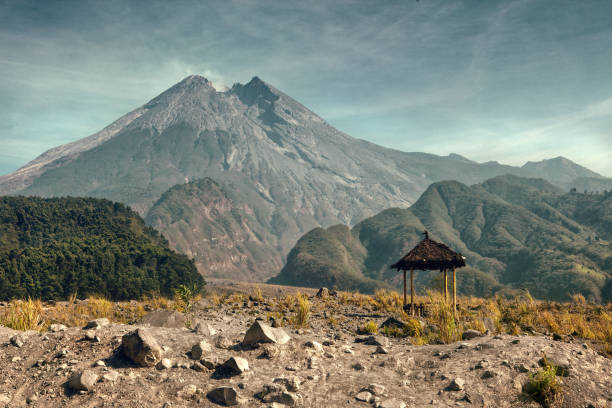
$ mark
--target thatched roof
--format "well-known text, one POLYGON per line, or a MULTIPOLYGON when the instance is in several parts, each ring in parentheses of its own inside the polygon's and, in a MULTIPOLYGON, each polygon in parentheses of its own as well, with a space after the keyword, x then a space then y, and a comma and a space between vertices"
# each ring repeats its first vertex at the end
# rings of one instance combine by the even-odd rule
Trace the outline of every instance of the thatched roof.
POLYGON ((453 251, 445 245, 436 241, 429 239, 427 231, 424 231, 425 238, 415 247, 391 267, 398 270, 408 270, 412 269, 423 270, 437 270, 450 269, 454 267, 461 267, 465 266, 465 258, 459 253, 453 251))

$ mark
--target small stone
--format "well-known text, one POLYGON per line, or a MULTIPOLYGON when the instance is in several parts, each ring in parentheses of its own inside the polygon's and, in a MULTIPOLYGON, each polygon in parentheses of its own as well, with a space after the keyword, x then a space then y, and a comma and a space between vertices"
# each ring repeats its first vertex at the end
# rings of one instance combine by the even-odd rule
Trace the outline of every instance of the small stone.
POLYGON ((366 391, 360 391, 355 397, 357 400, 365 402, 370 402, 373 396, 370 392, 366 391))
POLYGON ((222 335, 215 337, 215 347, 222 349, 228 349, 232 347, 233 346, 233 342, 227 337, 222 335))
POLYGON ((371 383, 373 384, 369 384, 365 389, 375 395, 381 396, 383 395, 385 391, 385 387, 379 384, 371 383))
POLYGON ((35 394, 31 394, 26 397, 26 403, 29 404, 33 403, 37 401, 38 401, 38 396, 35 394))
POLYGON ((388 345, 388 341, 386 338, 379 336, 378 336, 373 335, 365 337, 356 339, 355 342, 367 344, 365 345, 371 345, 387 347, 388 345))
POLYGON ((94 364, 94 366, 99 367, 105 367, 106 365, 104 361, 102 360, 97 360, 94 364))
POLYGON ((493 371, 489 370, 487 370, 483 372, 481 376, 481 379, 489 379, 494 377, 497 376, 497 373, 493 371))
POLYGON ((353 363, 352 367, 354 370, 361 371, 365 370, 365 366, 362 363, 358 362, 354 364, 353 363))
POLYGON ((62 324, 54 323, 55 324, 51 324, 49 328, 50 331, 56 333, 61 331, 65 331, 67 328, 66 326, 62 324))
POLYGON ((523 363, 519 363, 521 364, 516 364, 515 367, 516 370, 522 373, 525 373, 529 372, 529 368, 523 363))
POLYGON ((14 356, 11 360, 12 362, 16 362, 21 361, 21 357, 19 356, 14 356))
POLYGON ((515 345, 520 343, 520 339, 515 339, 513 340, 512 340, 511 344, 514 344, 515 345))
POLYGON ((271 343, 267 343, 262 345, 263 352, 262 354, 262 358, 273 359, 277 357, 281 354, 281 350, 279 346, 275 344, 271 343))
POLYGON ((189 399, 193 397, 197 392, 198 390, 195 384, 189 384, 185 385, 182 389, 178 391, 177 396, 180 398, 185 399, 189 399))
POLYGON ((24 345, 24 340, 22 336, 18 334, 13 336, 10 339, 10 343, 14 346, 20 348, 24 345))
POLYGON ((216 335, 218 331, 214 329, 211 325, 206 322, 202 320, 196 320, 196 322, 194 326, 193 327, 193 331, 198 334, 211 337, 216 335))
POLYGON ((206 396, 212 401, 219 404, 227 406, 233 406, 238 404, 237 397, 237 391, 232 387, 225 386, 223 387, 219 387, 212 390, 206 396))
POLYGON ((191 355, 190 353, 191 358, 195 360, 199 360, 203 358, 205 354, 211 352, 212 348, 210 344, 205 340, 203 340, 193 346, 191 350, 191 355))
POLYGON ((203 363, 198 362, 194 362, 192 366, 192 369, 199 372, 203 372, 206 371, 207 367, 202 364, 203 363))
POLYGON ((162 370, 171 369, 173 365, 172 361, 171 360, 167 358, 163 358, 156 366, 158 370, 162 370))
POLYGON ((88 322, 84 328, 85 329, 98 329, 109 325, 110 323, 109 319, 107 318, 100 318, 88 322))
POLYGON ((297 371, 299 369, 295 366, 287 366, 286 365, 285 370, 293 372, 297 371))
POLYGON ((114 382, 119 378, 120 374, 116 371, 110 371, 102 375, 103 380, 109 382, 114 382))
POLYGON ((449 390, 454 391, 459 391, 463 390, 463 389, 465 382, 463 379, 459 378, 456 378, 452 380, 448 387, 449 390))
POLYGON ((296 392, 299 390, 300 382, 299 378, 294 376, 292 377, 286 378, 288 377, 283 377, 275 378, 272 383, 280 384, 284 386, 287 391, 296 392))
POLYGON ((331 359, 335 359, 335 355, 333 353, 329 352, 325 352, 324 355, 324 357, 331 359))
POLYGON ((205 367, 211 370, 214 370, 218 368, 221 364, 221 363, 217 358, 209 356, 200 360, 200 363, 205 367))
POLYGON ((231 357, 219 367, 219 370, 226 374, 231 375, 239 375, 246 371, 250 370, 249 369, 248 361, 244 358, 240 357, 231 357))
POLYGON ((476 365, 475 368, 477 369, 481 369, 489 366, 489 361, 485 359, 484 360, 480 360, 476 365))
POLYGON ((93 390, 95 384, 98 380, 98 376, 93 370, 86 369, 86 370, 75 372, 69 380, 68 385, 71 389, 78 391, 82 390, 85 391, 89 391, 93 390))
POLYGON ((385 347, 378 345, 374 353, 377 354, 389 354, 389 352, 385 347))
POLYGON ((329 289, 325 287, 321 287, 318 291, 316 295, 316 297, 321 298, 325 298, 329 297, 329 289))
POLYGON ((481 332, 471 329, 467 329, 469 330, 465 330, 462 334, 462 340, 470 340, 474 338, 482 336, 481 332))
POLYGON ((394 398, 386 400, 385 400, 381 402, 378 406, 378 408, 406 408, 406 404, 402 401, 401 401, 394 398))
POLYGON ((354 352, 351 348, 347 347, 345 347, 341 350, 345 353, 348 354, 354 354, 354 352))
POLYGON ((304 346, 305 348, 309 348, 313 349, 318 352, 322 352, 323 350, 323 345, 315 341, 310 341, 310 340, 306 342, 305 341, 304 346))

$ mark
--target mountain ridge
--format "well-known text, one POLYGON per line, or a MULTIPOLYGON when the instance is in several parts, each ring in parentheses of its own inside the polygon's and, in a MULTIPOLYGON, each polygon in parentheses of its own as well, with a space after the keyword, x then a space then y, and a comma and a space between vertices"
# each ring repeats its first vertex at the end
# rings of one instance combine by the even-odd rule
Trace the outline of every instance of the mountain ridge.
MULTIPOLYGON (((215 225, 242 242, 251 242, 247 230, 258 231, 272 263, 258 265, 259 248, 243 247, 241 253, 220 262, 228 267, 213 272, 220 278, 225 273, 237 278, 265 280, 279 271, 269 270, 269 265, 281 265, 297 239, 312 228, 340 223, 352 225, 389 207, 409 207, 432 182, 453 178, 470 185, 507 172, 520 175, 526 171, 516 167, 490 163, 480 164, 458 155, 440 156, 424 153, 408 153, 382 147, 350 136, 334 128, 302 104, 257 77, 224 91, 217 91, 206 78, 194 75, 183 80, 99 132, 84 139, 48 151, 17 172, 0 178, 0 194, 21 194, 47 197, 71 195, 105 198, 127 204, 165 234, 173 248, 201 256, 196 260, 203 274, 214 273, 205 267, 205 259, 218 258, 223 253, 203 253, 216 250, 203 243, 213 236, 196 236, 180 223, 197 229, 215 225), (257 217, 242 216, 244 235, 239 237, 240 229, 220 225, 213 219, 204 219, 198 214, 213 214, 206 207, 206 195, 219 192, 211 183, 202 183, 195 189, 188 185, 205 179, 214 180, 231 200, 233 211, 248 210, 257 217), (183 191, 175 190, 175 197, 182 196, 185 201, 165 202, 164 193, 174 187, 187 184, 183 191), (181 221, 166 215, 174 211, 185 215, 181 221)), ((582 173, 570 165, 569 173, 592 177, 591 173, 582 173)), ((550 180, 562 184, 569 176, 563 175, 550 180)), ((238 222, 234 215, 228 215, 227 222, 238 222)))

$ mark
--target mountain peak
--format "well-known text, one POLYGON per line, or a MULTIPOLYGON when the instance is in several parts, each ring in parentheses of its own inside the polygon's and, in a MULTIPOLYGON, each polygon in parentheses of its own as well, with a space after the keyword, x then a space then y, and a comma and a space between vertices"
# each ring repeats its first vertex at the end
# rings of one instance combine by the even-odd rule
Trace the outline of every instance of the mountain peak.
POLYGON ((254 76, 249 82, 243 85, 239 83, 234 84, 231 91, 239 97, 241 101, 247 105, 252 105, 260 100, 264 100, 268 102, 275 102, 279 97, 280 92, 256 76, 254 76))

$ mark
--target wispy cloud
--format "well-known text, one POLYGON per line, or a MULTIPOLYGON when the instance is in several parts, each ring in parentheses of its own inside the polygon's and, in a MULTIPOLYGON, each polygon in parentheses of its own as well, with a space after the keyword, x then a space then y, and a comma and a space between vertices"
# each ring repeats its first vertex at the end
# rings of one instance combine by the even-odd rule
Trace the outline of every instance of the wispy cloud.
MULTIPOLYGON (((71 141, 97 131, 121 115, 147 101, 191 73, 203 74, 221 88, 257 75, 278 87, 351 135, 396 148, 448 154, 450 149, 476 159, 516 163, 561 155, 579 160, 582 164, 612 177, 612 149, 610 142, 612 79, 610 75, 612 30, 607 19, 612 5, 605 1, 548 0, 540 2, 521 0, 488 2, 428 0, 401 2, 371 2, 356 0, 294 2, 278 0, 247 1, 239 0, 200 2, 187 0, 179 2, 150 1, 145 8, 138 2, 116 0, 39 2, 31 0, 1 2, 0 8, 0 148, 23 152, 15 155, 27 161, 52 145, 71 141)), ((0 173, 19 166, 14 164, 0 166, 0 173)))

